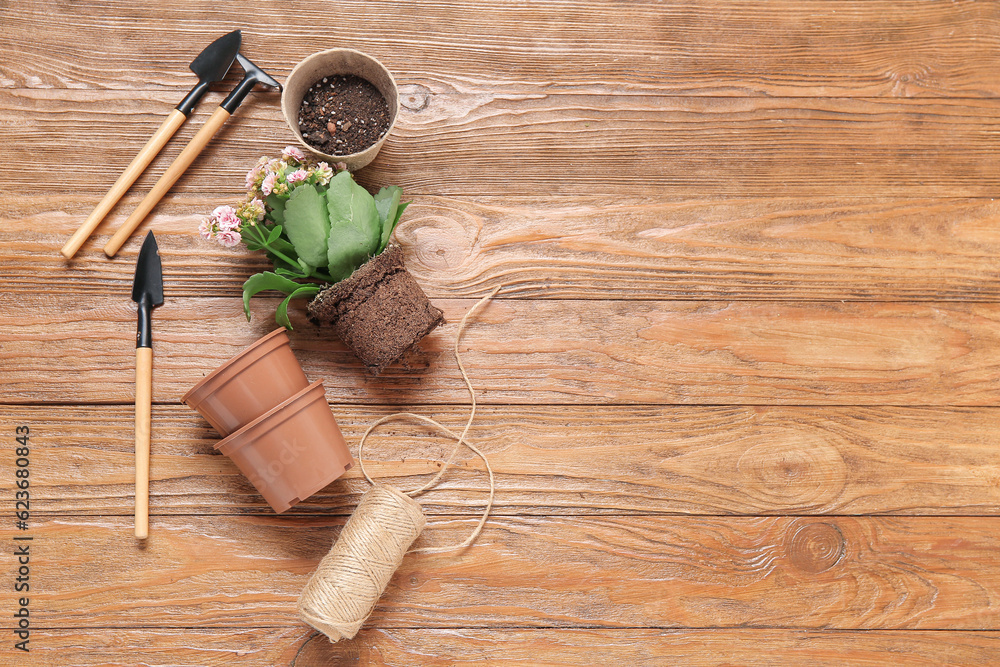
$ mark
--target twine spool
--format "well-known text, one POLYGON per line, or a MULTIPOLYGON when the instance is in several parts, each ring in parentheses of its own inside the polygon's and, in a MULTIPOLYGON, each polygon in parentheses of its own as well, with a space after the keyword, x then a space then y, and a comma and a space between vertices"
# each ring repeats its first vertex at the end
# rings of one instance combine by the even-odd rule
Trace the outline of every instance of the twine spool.
POLYGON ((305 586, 297 602, 300 619, 327 635, 333 644, 343 638, 353 638, 372 612, 408 549, 424 529, 427 521, 419 505, 412 497, 434 487, 452 462, 460 447, 467 447, 483 460, 489 476, 489 495, 485 510, 473 531, 462 543, 452 546, 417 549, 413 552, 442 552, 467 547, 478 537, 490 513, 495 493, 494 477, 487 456, 465 438, 476 414, 476 396, 459 354, 459 342, 469 317, 500 291, 499 286, 469 310, 459 325, 453 349, 461 373, 471 396, 471 413, 461 434, 457 434, 431 418, 406 412, 386 416, 373 423, 362 436, 359 446, 358 459, 362 473, 373 486, 364 495, 333 546, 305 586), (439 472, 420 488, 405 492, 389 485, 378 483, 370 477, 364 466, 363 449, 368 436, 380 425, 395 420, 415 420, 430 425, 456 440, 455 446, 439 472))
POLYGON ((328 636, 332 642, 354 637, 374 608, 392 576, 401 563, 405 552, 425 528, 426 520, 418 503, 394 487, 377 485, 365 493, 329 553, 324 557, 299 598, 298 613, 303 620, 328 636))

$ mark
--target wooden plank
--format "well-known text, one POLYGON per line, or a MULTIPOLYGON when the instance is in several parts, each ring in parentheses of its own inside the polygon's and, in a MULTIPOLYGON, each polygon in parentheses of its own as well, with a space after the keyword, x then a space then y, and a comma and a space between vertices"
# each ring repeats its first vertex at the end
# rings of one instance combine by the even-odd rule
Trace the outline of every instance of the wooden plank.
POLYGON ((325 665, 359 652, 361 664, 430 665, 477 664, 530 666, 603 664, 644 665, 677 665, 712 667, 723 665, 772 666, 776 664, 803 664, 834 667, 846 665, 882 665, 890 654, 893 665, 983 665, 994 659, 1000 638, 997 633, 979 633, 900 631, 835 632, 772 630, 663 630, 545 629, 535 630, 430 629, 364 631, 351 646, 332 645, 319 636, 305 644, 295 665, 325 665))
MULTIPOLYGON (((1000 458, 995 447, 999 409, 908 408, 698 407, 602 407, 598 414, 588 406, 488 406, 481 408, 470 435, 488 454, 498 482, 494 512, 499 515, 629 514, 659 512, 694 514, 884 514, 995 515, 1000 513, 1000 458)), ((15 461, 15 428, 30 427, 32 510, 37 515, 132 515, 134 485, 133 418, 131 407, 54 406, 50 407, 3 406, 0 419, 0 460, 15 461)), ((272 514, 272 510, 230 460, 214 451, 219 438, 195 412, 181 406, 158 406, 154 411, 152 456, 151 511, 154 516, 185 514, 272 514)), ((452 449, 451 444, 422 428, 401 423, 378 430, 366 449, 369 473, 404 489, 417 488, 452 449)), ((420 496, 427 514, 480 514, 485 497, 485 473, 479 460, 463 452, 437 488, 420 496)), ((309 516, 350 513, 368 486, 357 468, 287 513, 309 516)), ((396 409, 389 406, 332 406, 353 453, 370 422, 396 409)), ((461 407, 405 406, 458 428, 468 413, 461 407)), ((14 476, 0 479, 0 493, 13 497, 14 476)))
MULTIPOLYGON (((530 85, 560 90, 596 87, 614 95, 650 91, 692 95, 927 96, 996 97, 1000 90, 992 69, 998 54, 994 36, 999 19, 993 3, 937 3, 879 0, 781 0, 765 3, 728 2, 631 2, 626 5, 558 0, 497 5, 474 2, 340 2, 336 12, 302 3, 292 12, 261 0, 244 3, 240 18, 246 51, 258 64, 283 80, 293 64, 308 54, 335 45, 348 45, 380 57, 402 82, 462 84, 485 81, 500 88, 530 85), (372 20, 392 29, 371 30, 372 20)), ((5 15, 6 50, 0 56, 2 87, 113 88, 190 87, 187 64, 198 49, 234 25, 211 5, 173 3, 142 8, 123 1, 102 0, 56 8, 37 0, 19 3, 5 15)))
MULTIPOLYGON (((1000 306, 993 304, 884 304, 589 301, 583 309, 580 302, 502 299, 484 308, 462 338, 464 359, 483 404, 624 404, 995 405, 1000 403, 1000 306)), ((2 400, 7 403, 129 403, 133 402, 135 307, 124 287, 118 295, 79 301, 75 295, 0 295, 0 362, 4 369, 2 400)), ((324 379, 331 402, 367 404, 468 403, 468 396, 451 351, 459 320, 475 303, 471 300, 435 300, 449 320, 378 378, 370 378, 330 330, 308 324, 299 306, 293 306, 294 346, 309 378, 324 379)), ((168 287, 166 302, 154 312, 154 401, 174 403, 205 374, 273 328, 277 299, 262 299, 252 306, 254 321, 247 325, 239 298, 172 299, 168 287)))
MULTIPOLYGON (((1000 301, 1000 233, 994 221, 1000 216, 1000 204, 990 199, 870 199, 848 203, 835 199, 610 199, 589 197, 453 198, 417 195, 395 235, 407 252, 407 267, 431 297, 476 297, 503 283, 506 294, 536 298, 855 300, 1000 301)), ((65 262, 58 250, 98 202, 96 197, 18 196, 0 215, 0 244, 5 250, 0 270, 7 293, 47 290, 84 294, 104 294, 130 288, 134 268, 129 261, 109 261, 100 250, 145 190, 141 188, 111 216, 72 262, 65 262)), ((270 268, 262 256, 197 239, 196 226, 217 204, 238 199, 235 195, 199 196, 184 195, 153 215, 143 228, 155 230, 164 266, 165 281, 173 296, 238 296, 248 275, 270 268)), ((140 229, 122 252, 134 257, 143 237, 140 229)))
MULTIPOLYGON (((844 629, 994 629, 1000 620, 1000 562, 994 557, 1000 547, 1000 517, 725 518, 662 516, 658 517, 492 517, 474 545, 458 553, 407 555, 377 607, 368 627, 768 627, 844 629)), ((326 553, 343 518, 191 517, 155 517, 145 546, 137 549, 127 517, 44 519, 30 521, 31 550, 32 616, 39 628, 158 627, 166 620, 175 627, 298 627, 294 601, 319 559, 326 553)), ((471 518, 433 520, 416 545, 442 546, 459 542, 477 523, 471 518)), ((15 529, 4 525, 0 537, 9 544, 15 529)))
MULTIPOLYGON (((441 93, 425 106, 401 114, 394 131, 365 175, 373 183, 397 183, 410 194, 449 196, 526 196, 549 195, 627 197, 992 197, 1000 187, 1000 175, 995 168, 1000 112, 990 100, 964 99, 714 98, 650 95, 616 96, 553 92, 542 95, 508 95, 485 88, 475 94, 441 93)), ((48 164, 101 165, 103 169, 73 168, 59 174, 54 190, 99 197, 158 126, 177 96, 160 92, 104 91, 67 94, 58 90, 16 90, 0 99, 0 122, 7 152, 20 142, 34 145, 34 160, 23 169, 13 170, 4 186, 13 193, 34 190, 40 182, 53 183, 48 164)), ((293 139, 281 116, 276 93, 255 93, 173 188, 174 193, 234 192, 243 187, 245 173, 262 153, 273 155, 293 139)), ((175 156, 185 138, 202 124, 210 106, 205 106, 158 158, 150 173, 157 176, 175 156)), ((205 101, 218 101, 218 92, 205 101)))
POLYGON ((31 653, 25 654, 7 645, 0 647, 0 661, 11 660, 10 665, 29 665, 33 667, 134 667, 138 665, 159 665, 211 667, 223 667, 237 664, 243 667, 317 667, 323 663, 309 662, 309 657, 301 655, 304 646, 313 646, 312 634, 305 628, 231 628, 224 630, 152 627, 139 629, 111 628, 88 628, 84 630, 32 629, 28 646, 31 653))
POLYGON ((77 630, 38 630, 31 635, 32 665, 88 667, 133 667, 140 658, 152 664, 190 664, 205 667, 228 666, 237 661, 243 667, 311 667, 340 664, 379 665, 519 665, 532 666, 598 664, 652 665, 673 664, 712 667, 723 664, 762 666, 800 662, 825 667, 885 664, 887 654, 892 656, 892 664, 906 667, 948 665, 977 667, 989 663, 1000 649, 1000 633, 989 632, 762 630, 752 629, 692 630, 610 629, 363 629, 355 639, 332 644, 323 635, 306 628, 200 629, 151 628, 139 630, 117 629, 88 629, 85 643, 77 630))

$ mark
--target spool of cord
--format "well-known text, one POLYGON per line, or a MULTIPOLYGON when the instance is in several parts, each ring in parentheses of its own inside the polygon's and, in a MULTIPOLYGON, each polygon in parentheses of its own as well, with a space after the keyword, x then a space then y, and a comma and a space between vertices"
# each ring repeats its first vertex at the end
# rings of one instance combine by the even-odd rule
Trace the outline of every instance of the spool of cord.
POLYGON ((298 600, 298 611, 301 619, 328 636, 331 642, 353 638, 372 612, 407 551, 424 529, 427 521, 419 505, 412 497, 435 486, 463 445, 483 460, 489 476, 489 495, 485 510, 474 530, 462 543, 452 546, 416 549, 417 552, 441 552, 467 547, 477 538, 490 513, 495 493, 494 476, 487 457, 466 438, 476 413, 475 393, 459 355, 459 342, 469 317, 500 291, 499 286, 469 310, 459 325, 454 344, 454 354, 471 398, 471 411, 462 434, 457 434, 431 418, 411 413, 398 413, 381 418, 371 425, 361 438, 358 455, 361 471, 373 487, 363 495, 357 508, 343 528, 339 537, 307 583, 298 600), (438 473, 420 488, 407 492, 374 481, 364 468, 363 449, 368 436, 380 425, 393 420, 416 420, 430 425, 456 440, 455 446, 438 473))
POLYGON ((302 619, 328 636, 332 642, 354 637, 373 610, 393 574, 401 563, 405 553, 426 526, 426 520, 417 502, 394 487, 377 485, 365 493, 329 553, 324 557, 299 598, 298 611, 302 619))

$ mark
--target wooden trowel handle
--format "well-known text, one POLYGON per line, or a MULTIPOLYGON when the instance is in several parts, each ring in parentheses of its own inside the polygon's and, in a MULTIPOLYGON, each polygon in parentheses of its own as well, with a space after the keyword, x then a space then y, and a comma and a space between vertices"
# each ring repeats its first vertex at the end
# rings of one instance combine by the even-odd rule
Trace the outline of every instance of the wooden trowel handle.
POLYGON ((187 118, 182 112, 174 109, 125 170, 93 211, 62 248, 60 252, 67 259, 71 259, 108 213, 125 193, 187 118))
POLYGON ((136 353, 135 439, 136 478, 135 493, 135 538, 146 539, 148 535, 149 464, 150 452, 152 375, 152 349, 147 347, 137 347, 136 353))
POLYGON ((134 231, 192 163, 231 114, 220 106, 178 156, 148 194, 103 249, 107 257, 113 257, 134 231))

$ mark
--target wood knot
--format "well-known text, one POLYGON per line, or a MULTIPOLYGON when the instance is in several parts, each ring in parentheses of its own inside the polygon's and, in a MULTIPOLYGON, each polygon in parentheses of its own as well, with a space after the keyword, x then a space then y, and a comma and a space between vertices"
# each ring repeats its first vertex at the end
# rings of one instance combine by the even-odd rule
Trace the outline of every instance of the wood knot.
POLYGON ((835 503, 843 490, 848 476, 847 467, 837 448, 820 433, 787 429, 762 429, 747 441, 747 448, 736 463, 744 493, 760 502, 764 508, 797 509, 817 509, 835 503))
POLYGON ((410 111, 421 111, 427 107, 432 93, 427 87, 417 84, 411 84, 407 85, 399 86, 399 101, 401 106, 410 111))
POLYGON ((415 277, 427 276, 433 280, 443 272, 450 272, 454 277, 456 270, 468 263, 475 253, 475 245, 478 239, 479 222, 472 216, 451 210, 451 216, 439 215, 421 215, 422 210, 417 210, 410 219, 400 224, 396 231, 396 237, 399 242, 411 249, 408 259, 407 267, 415 277))
POLYGON ((901 95, 918 91, 934 84, 934 76, 930 67, 919 63, 910 63, 901 65, 886 73, 886 77, 892 82, 893 93, 901 95))
POLYGON ((808 573, 819 573, 830 569, 840 561, 845 551, 845 540, 840 530, 836 526, 824 523, 813 523, 799 528, 792 536, 787 545, 786 550, 789 560, 797 568, 808 573))

